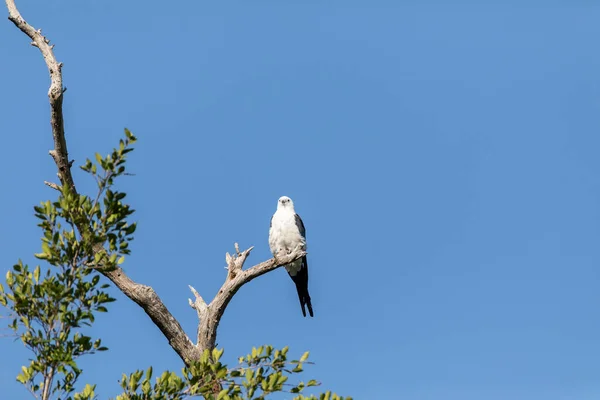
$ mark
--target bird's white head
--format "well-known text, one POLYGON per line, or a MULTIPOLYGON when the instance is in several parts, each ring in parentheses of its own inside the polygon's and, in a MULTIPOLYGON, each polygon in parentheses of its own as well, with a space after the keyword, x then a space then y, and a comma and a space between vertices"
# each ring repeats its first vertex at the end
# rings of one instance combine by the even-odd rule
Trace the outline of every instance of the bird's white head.
POLYGON ((290 197, 285 196, 279 197, 277 209, 279 210, 283 209, 287 210, 294 211, 294 206, 293 202, 290 197))

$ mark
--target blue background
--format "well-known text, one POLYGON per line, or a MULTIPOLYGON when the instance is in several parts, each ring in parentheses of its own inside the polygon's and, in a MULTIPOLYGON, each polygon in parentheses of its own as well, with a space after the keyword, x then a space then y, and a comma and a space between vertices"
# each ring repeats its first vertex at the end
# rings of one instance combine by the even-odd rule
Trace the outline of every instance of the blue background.
MULTIPOLYGON (((256 245, 247 266, 269 259, 268 224, 280 195, 291 196, 307 227, 311 292, 316 318, 302 318, 293 283, 281 269, 245 285, 230 304, 221 323, 218 340, 229 363, 260 344, 289 345, 296 356, 308 349, 315 364, 303 378, 317 377, 325 388, 360 399, 578 399, 597 399, 600 395, 599 245, 600 150, 600 4, 591 1, 489 2, 280 1, 124 2, 58 0, 41 2, 17 1, 23 16, 56 44, 55 53, 64 66, 66 128, 70 154, 79 166, 96 152, 108 153, 128 126, 141 139, 129 162, 134 175, 119 182, 136 210, 139 225, 132 253, 123 266, 134 280, 152 286, 192 338, 196 333, 197 316, 187 303, 189 283, 210 300, 225 279, 224 256, 237 240, 243 248, 256 245)), ((35 266, 40 234, 31 206, 57 195, 42 182, 55 179, 55 167, 47 152, 52 146, 47 99, 48 75, 39 51, 8 21, 0 22, 1 131, 0 261, 2 276, 19 257, 35 266)), ((140 307, 112 289, 118 299, 93 327, 111 351, 82 358, 83 382, 96 383, 101 400, 117 394, 120 374, 153 365, 156 371, 181 368, 181 361, 140 307)), ((25 400, 30 394, 13 379, 29 355, 18 341, 0 339, 0 397, 25 400)), ((95 184, 78 169, 74 174, 80 191, 91 193, 95 184)))

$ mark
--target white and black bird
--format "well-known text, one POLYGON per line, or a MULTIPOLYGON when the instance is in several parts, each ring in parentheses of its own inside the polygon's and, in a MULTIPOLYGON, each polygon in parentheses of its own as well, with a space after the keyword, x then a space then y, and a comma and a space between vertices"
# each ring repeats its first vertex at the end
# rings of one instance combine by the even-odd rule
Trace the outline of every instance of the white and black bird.
MULTIPOLYGON (((269 244, 272 254, 276 256, 283 252, 283 254, 288 254, 294 251, 298 247, 306 251, 306 245, 305 228, 302 220, 298 214, 296 214, 292 200, 286 196, 282 196, 278 201, 277 210, 271 218, 269 236, 269 244)), ((303 314, 306 318, 306 307, 311 317, 313 317, 313 311, 310 296, 308 290, 308 271, 307 256, 303 257, 295 261, 284 266, 296 286, 303 314)))

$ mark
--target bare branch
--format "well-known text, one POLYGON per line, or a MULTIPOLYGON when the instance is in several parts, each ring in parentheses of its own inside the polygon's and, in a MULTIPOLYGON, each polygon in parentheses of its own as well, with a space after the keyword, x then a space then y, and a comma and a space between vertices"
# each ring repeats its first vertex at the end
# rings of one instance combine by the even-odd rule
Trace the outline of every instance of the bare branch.
POLYGON ((189 285, 188 285, 195 297, 195 302, 188 298, 188 303, 193 309, 197 310, 199 318, 203 318, 205 314, 207 311, 207 305, 206 303, 201 296, 196 290, 195 288, 189 285))
POLYGON ((196 348, 179 323, 169 311, 153 288, 149 286, 137 283, 130 279, 120 267, 111 270, 97 269, 101 273, 109 279, 129 298, 139 305, 146 313, 167 339, 170 345, 186 364, 199 358, 199 355, 196 348))
MULTIPOLYGON (((278 259, 274 258, 263 262, 243 271, 238 275, 230 279, 228 278, 219 291, 209 306, 211 310, 216 312, 216 316, 220 319, 228 303, 235 294, 242 286, 258 277, 267 273, 279 267, 290 263, 308 254, 303 249, 296 249, 295 251, 278 259)), ((251 248, 242 253, 242 260, 241 265, 246 260, 247 254, 252 248, 251 248)))
POLYGON ((240 252, 238 243, 233 244, 237 253, 233 256, 226 252, 226 261, 227 265, 228 273, 227 279, 233 279, 242 268, 247 258, 252 250, 253 250, 254 246, 252 246, 248 249, 243 252, 240 252))
POLYGON ((51 80, 51 84, 48 93, 51 109, 51 124, 54 141, 53 157, 59 171, 59 176, 62 184, 74 190, 75 188, 69 165, 67 147, 65 139, 64 123, 62 109, 63 98, 62 71, 62 64, 57 61, 53 51, 53 46, 49 46, 49 40, 41 34, 41 30, 37 30, 23 19, 16 6, 14 0, 6 0, 9 16, 9 20, 13 23, 32 40, 32 42, 41 52, 47 66, 51 80))
POLYGON ((253 247, 252 247, 240 253, 236 243, 236 255, 232 256, 228 253, 226 255, 226 260, 228 264, 228 274, 226 280, 215 297, 208 306, 208 311, 201 316, 199 312, 198 342, 196 346, 200 353, 206 349, 213 349, 215 346, 218 326, 221 319, 227 306, 233 297, 240 288, 254 279, 260 276, 298 259, 307 254, 303 249, 298 248, 290 254, 284 255, 280 257, 271 259, 256 265, 246 270, 242 270, 243 265, 253 247))

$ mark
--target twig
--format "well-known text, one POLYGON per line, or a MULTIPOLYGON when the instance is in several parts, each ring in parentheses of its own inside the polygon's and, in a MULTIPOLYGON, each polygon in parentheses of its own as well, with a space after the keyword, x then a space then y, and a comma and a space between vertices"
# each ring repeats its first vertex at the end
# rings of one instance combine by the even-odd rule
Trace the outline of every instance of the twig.
POLYGON ((208 308, 206 303, 199 293, 197 292, 195 288, 190 285, 188 285, 188 286, 194 295, 195 297, 195 302, 188 298, 188 302, 191 307, 197 311, 199 319, 202 319, 206 317, 206 315, 208 308))
POLYGON ((62 188, 58 185, 55 183, 47 181, 44 181, 44 184, 60 192, 62 191, 62 188))

